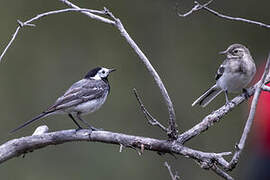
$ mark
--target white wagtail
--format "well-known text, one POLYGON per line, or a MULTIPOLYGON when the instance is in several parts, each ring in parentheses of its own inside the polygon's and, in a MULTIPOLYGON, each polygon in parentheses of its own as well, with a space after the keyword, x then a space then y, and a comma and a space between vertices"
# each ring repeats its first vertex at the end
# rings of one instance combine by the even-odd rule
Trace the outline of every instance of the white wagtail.
POLYGON ((256 67, 253 59, 248 48, 240 44, 233 44, 227 48, 228 49, 219 53, 221 54, 225 54, 226 58, 219 68, 217 72, 215 78, 217 83, 214 85, 201 96, 193 102, 192 106, 198 104, 203 107, 207 106, 212 100, 222 92, 225 91, 226 104, 229 103, 228 92, 237 92, 242 90, 245 92, 246 90, 244 89, 250 82, 253 78, 256 72, 256 67))
POLYGON ((54 114, 60 114, 67 113, 69 116, 78 127, 80 129, 82 128, 78 123, 73 116, 75 116, 83 123, 92 130, 97 130, 90 125, 84 120, 81 117, 81 115, 90 113, 95 111, 99 109, 104 103, 110 90, 110 86, 107 78, 111 72, 115 71, 115 69, 109 69, 102 67, 98 67, 93 69, 87 73, 83 79, 75 83, 65 92, 63 96, 59 97, 54 104, 41 114, 26 122, 17 128, 11 131, 12 133, 20 129, 41 118, 54 114))

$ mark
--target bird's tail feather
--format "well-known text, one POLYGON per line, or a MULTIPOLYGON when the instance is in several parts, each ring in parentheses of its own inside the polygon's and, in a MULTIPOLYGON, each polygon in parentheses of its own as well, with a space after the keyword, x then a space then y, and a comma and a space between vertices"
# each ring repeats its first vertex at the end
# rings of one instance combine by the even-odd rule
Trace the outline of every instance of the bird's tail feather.
POLYGON ((19 130, 20 130, 20 129, 25 127, 33 122, 34 122, 40 119, 41 118, 42 118, 50 114, 51 113, 53 112, 48 111, 50 112, 44 112, 40 114, 32 119, 26 122, 20 126, 16 128, 9 132, 12 133, 13 133, 19 130))
POLYGON ((208 90, 201 96, 196 100, 193 102, 192 106, 194 106, 198 104, 203 107, 207 106, 211 101, 223 91, 222 89, 218 88, 216 84, 213 86, 208 90))

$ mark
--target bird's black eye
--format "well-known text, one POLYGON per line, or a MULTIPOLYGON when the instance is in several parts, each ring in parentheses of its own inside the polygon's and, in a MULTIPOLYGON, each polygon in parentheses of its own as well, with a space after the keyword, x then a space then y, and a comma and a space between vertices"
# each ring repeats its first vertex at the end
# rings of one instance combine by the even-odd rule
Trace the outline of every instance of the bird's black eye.
POLYGON ((234 54, 236 54, 240 51, 236 49, 236 50, 233 51, 234 54))
POLYGON ((105 74, 105 71, 103 69, 102 74, 105 74))

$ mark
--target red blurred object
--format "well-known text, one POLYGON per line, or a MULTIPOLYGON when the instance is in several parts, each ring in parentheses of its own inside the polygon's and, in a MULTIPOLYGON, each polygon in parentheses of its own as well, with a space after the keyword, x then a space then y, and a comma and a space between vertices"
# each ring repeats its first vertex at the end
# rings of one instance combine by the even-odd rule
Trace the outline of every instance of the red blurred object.
MULTIPOLYGON (((260 95, 256 110, 255 119, 253 130, 251 138, 251 147, 249 155, 247 160, 245 166, 243 173, 243 180, 270 180, 270 92, 262 91, 260 95)), ((264 71, 265 64, 261 64, 257 70, 257 73, 254 79, 254 83, 258 81, 261 77, 264 71)), ((252 103, 252 98, 250 98, 249 103, 252 103)), ((270 87, 270 83, 266 85, 270 87)))
MULTIPOLYGON (((270 155, 270 92, 264 91, 262 91, 260 95, 256 110, 254 127, 255 135, 254 139, 255 141, 253 145, 255 145, 256 149, 261 153, 265 154, 265 153, 270 155)), ((254 82, 257 82, 261 77, 264 71, 265 64, 264 64, 260 66, 254 79, 254 82)), ((270 86, 270 83, 268 83, 267 86, 270 86)), ((252 99, 249 100, 250 104, 252 99)))

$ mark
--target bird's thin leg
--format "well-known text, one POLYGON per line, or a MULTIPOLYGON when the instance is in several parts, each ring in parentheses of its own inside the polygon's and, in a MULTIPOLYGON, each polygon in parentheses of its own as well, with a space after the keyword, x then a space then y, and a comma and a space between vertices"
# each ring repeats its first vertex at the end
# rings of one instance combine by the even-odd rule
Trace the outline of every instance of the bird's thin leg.
POLYGON ((89 128, 94 131, 102 130, 103 129, 99 129, 92 126, 86 121, 82 119, 80 115, 81 115, 78 111, 77 116, 77 118, 82 122, 89 128))
POLYGON ((73 121, 77 126, 79 128, 75 129, 78 130, 82 129, 82 128, 74 118, 72 115, 72 114, 69 113, 68 115, 73 121))
POLYGON ((229 104, 228 93, 227 89, 225 92, 226 104, 226 105, 229 104))
POLYGON ((243 90, 242 90, 246 99, 249 98, 249 94, 247 90, 248 89, 243 88, 243 90))

